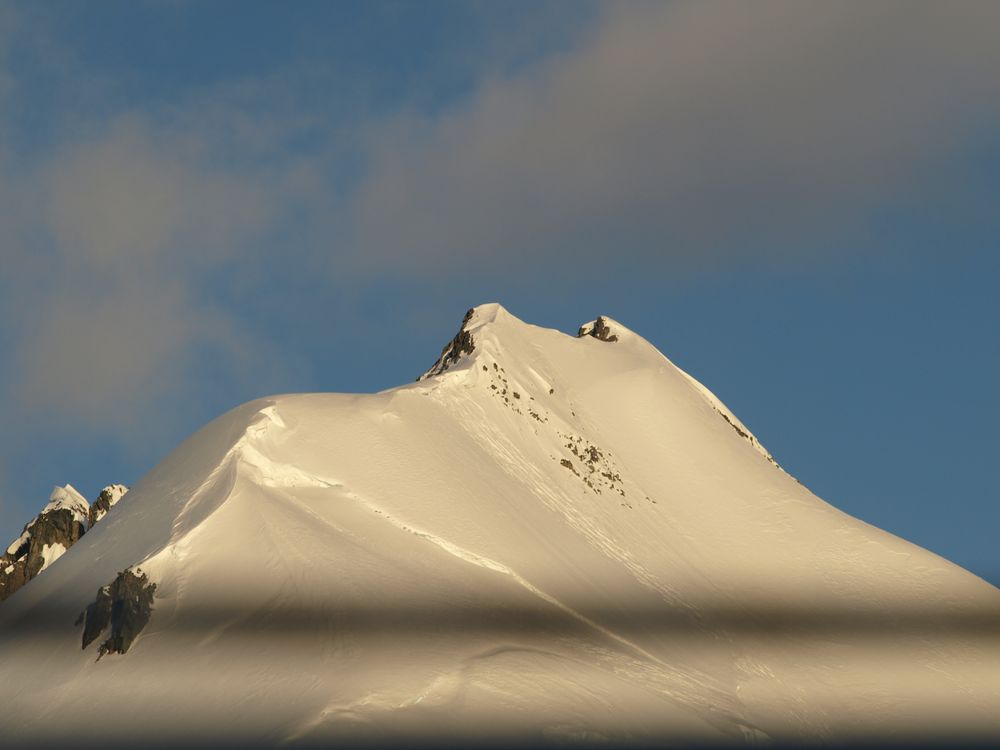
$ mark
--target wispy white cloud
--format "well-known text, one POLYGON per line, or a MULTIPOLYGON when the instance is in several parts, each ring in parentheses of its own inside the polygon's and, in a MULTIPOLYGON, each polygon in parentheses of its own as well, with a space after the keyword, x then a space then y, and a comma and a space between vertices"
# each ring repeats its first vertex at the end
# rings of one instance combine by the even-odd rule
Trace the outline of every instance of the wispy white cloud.
POLYGON ((354 205, 356 266, 413 273, 509 267, 522 260, 586 263, 610 254, 687 262, 759 251, 762 244, 795 238, 801 230, 819 234, 864 216, 868 210, 913 191, 977 136, 1000 120, 1000 4, 984 2, 752 3, 720 1, 605 5, 606 15, 576 48, 512 75, 487 79, 460 105, 430 116, 411 113, 391 117, 373 139, 369 166, 354 205))
POLYGON ((8 373, 8 399, 35 413, 55 413, 63 420, 83 422, 110 434, 125 434, 168 401, 198 387, 194 379, 198 357, 209 351, 215 366, 235 370, 251 361, 256 368, 270 367, 266 339, 252 346, 235 313, 214 301, 204 278, 255 254, 258 239, 270 229, 295 198, 297 177, 273 171, 249 172, 212 162, 210 145, 203 134, 162 132, 135 116, 114 119, 99 136, 65 144, 29 174, 21 175, 19 212, 4 219, 10 240, 4 249, 7 272, 6 318, 13 326, 13 352, 8 373))
POLYGON ((173 396, 183 379, 192 347, 199 342, 218 342, 219 321, 195 303, 180 285, 146 285, 136 288, 111 282, 103 296, 64 287, 54 288, 51 295, 35 299, 31 335, 22 341, 16 356, 21 377, 13 384, 21 406, 74 421, 90 423, 96 432, 115 432, 149 416, 148 410, 166 395, 173 396))
POLYGON ((211 165, 208 145, 200 138, 155 137, 140 121, 126 118, 111 123, 106 135, 72 145, 53 157, 39 177, 47 206, 47 222, 59 247, 72 259, 107 274, 136 272, 150 261, 179 269, 221 261, 274 218, 275 196, 263 186, 211 165))

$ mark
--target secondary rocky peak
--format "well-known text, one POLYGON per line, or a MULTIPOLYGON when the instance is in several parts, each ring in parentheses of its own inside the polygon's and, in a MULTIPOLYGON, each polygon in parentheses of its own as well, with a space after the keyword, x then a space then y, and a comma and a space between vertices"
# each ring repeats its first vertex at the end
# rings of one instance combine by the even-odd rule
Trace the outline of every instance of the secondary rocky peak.
POLYGON ((586 323, 580 327, 577 336, 581 338, 588 335, 604 342, 614 342, 618 341, 618 335, 613 332, 613 328, 608 318, 600 315, 596 320, 586 323))
POLYGON ((98 497, 90 506, 89 511, 89 523, 88 528, 92 527, 105 516, 110 509, 127 493, 129 489, 126 485, 120 484, 114 484, 103 488, 98 497))

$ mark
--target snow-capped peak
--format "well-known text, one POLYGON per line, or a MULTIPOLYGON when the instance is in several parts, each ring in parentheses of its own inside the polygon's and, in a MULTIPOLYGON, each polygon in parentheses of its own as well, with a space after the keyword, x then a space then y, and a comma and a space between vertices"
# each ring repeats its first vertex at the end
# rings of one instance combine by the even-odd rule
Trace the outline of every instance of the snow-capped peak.
POLYGON ((469 319, 466 326, 469 330, 473 330, 487 324, 509 319, 514 317, 499 303, 494 302, 492 303, 485 303, 472 308, 467 314, 469 319))
POLYGON ((460 329, 453 339, 444 346, 438 359, 430 369, 416 379, 419 381, 440 374, 450 369, 461 360, 475 351, 476 347, 476 339, 473 333, 486 326, 514 318, 507 310, 497 303, 487 303, 469 309, 464 316, 460 329))
POLYGON ((55 487, 52 492, 48 503, 41 512, 43 514, 62 509, 70 510, 75 520, 83 524, 87 523, 90 507, 86 499, 69 483, 62 487, 55 487))

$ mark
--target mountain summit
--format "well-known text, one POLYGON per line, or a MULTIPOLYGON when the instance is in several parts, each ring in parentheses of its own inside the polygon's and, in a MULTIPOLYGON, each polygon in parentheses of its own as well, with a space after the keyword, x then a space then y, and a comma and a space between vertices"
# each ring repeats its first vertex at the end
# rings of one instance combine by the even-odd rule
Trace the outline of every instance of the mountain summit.
POLYGON ((834 509, 781 469, 748 428, 715 396, 630 329, 604 316, 582 326, 578 337, 531 326, 494 303, 471 309, 435 364, 415 382, 375 394, 290 394, 252 401, 216 419, 178 447, 52 567, 0 606, 0 684, 19 688, 5 693, 0 735, 16 746, 35 741, 140 745, 149 740, 276 744, 355 740, 703 741, 712 742, 980 739, 1000 736, 1000 591, 946 560, 834 509))

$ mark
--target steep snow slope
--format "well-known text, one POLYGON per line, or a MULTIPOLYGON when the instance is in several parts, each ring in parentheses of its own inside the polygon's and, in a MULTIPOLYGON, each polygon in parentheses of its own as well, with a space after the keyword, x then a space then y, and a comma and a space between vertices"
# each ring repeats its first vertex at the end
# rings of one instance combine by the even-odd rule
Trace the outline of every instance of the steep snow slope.
POLYGON ((831 508, 779 468, 751 433, 721 402, 636 334, 604 317, 609 335, 574 337, 525 324, 496 304, 477 307, 425 377, 412 384, 373 395, 310 394, 274 397, 242 405, 196 433, 132 489, 124 502, 43 575, 0 607, 0 684, 21 686, 3 694, 0 736, 15 742, 76 738, 126 743, 153 738, 277 742, 348 738, 700 739, 708 741, 984 738, 1000 736, 1000 592, 954 564, 831 508), (96 641, 81 649, 82 611, 125 569, 138 570, 156 585, 151 618, 126 653, 99 656, 96 641))

